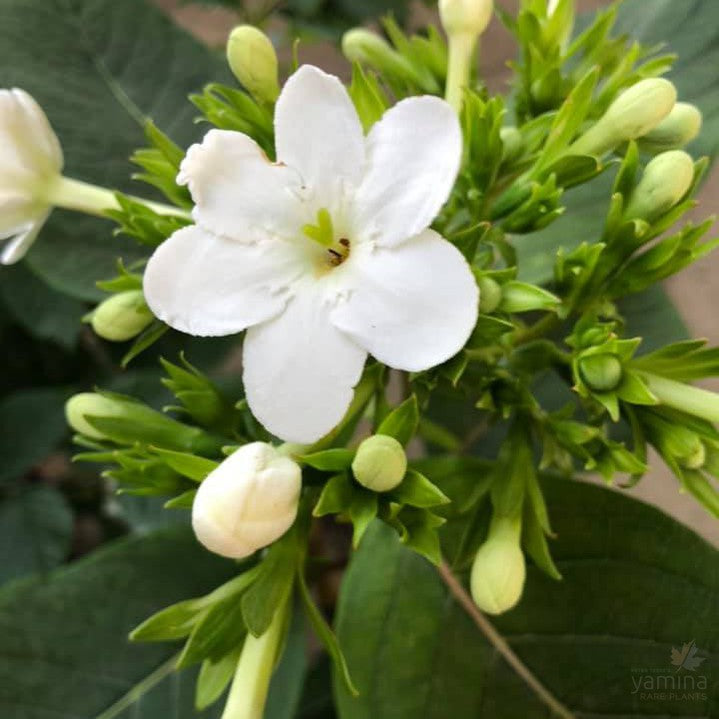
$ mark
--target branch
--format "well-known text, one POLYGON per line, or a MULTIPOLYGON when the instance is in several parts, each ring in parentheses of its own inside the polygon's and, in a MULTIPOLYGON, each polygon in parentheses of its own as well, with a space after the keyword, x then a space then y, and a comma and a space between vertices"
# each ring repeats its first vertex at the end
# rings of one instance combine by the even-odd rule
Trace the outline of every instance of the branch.
POLYGON ((575 719, 574 715, 564 705, 559 702, 522 661, 483 613, 477 608, 472 599, 444 559, 438 568, 440 576, 454 597, 471 618, 479 629, 489 642, 517 674, 532 690, 541 701, 558 717, 562 719, 575 719))

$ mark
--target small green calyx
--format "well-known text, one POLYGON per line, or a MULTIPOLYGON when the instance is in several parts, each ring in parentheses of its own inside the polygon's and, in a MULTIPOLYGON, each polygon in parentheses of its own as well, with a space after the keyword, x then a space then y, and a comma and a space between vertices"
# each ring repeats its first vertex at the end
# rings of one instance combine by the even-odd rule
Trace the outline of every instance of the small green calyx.
POLYGON ((375 435, 364 440, 359 446, 352 464, 352 471, 357 481, 366 488, 376 492, 384 492, 392 490, 402 482, 407 470, 407 459, 402 445, 394 438, 387 435, 375 435))
POLYGON ((596 354, 583 357, 579 360, 579 373, 582 380, 589 389, 598 392, 607 392, 616 389, 621 381, 623 374, 622 365, 618 357, 612 354, 596 354))

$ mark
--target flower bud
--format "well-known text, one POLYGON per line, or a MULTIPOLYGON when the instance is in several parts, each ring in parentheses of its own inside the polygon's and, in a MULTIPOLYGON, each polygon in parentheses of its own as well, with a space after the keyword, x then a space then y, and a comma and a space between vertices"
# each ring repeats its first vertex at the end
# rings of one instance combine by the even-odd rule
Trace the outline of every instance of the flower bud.
POLYGON ((0 95, 0 195, 3 199, 0 208, 0 240, 8 239, 0 255, 0 263, 8 265, 20 261, 37 237, 51 209, 51 204, 47 198, 49 185, 60 176, 63 165, 63 153, 57 137, 53 131, 44 112, 31 96, 20 89, 1 89, 0 95))
POLYGON ((198 490, 192 507, 192 526, 199 541, 209 550, 222 556, 238 559, 246 557, 277 540, 291 527, 297 514, 301 488, 301 470, 297 463, 280 453, 272 445, 261 442, 255 442, 243 446, 227 458, 205 478, 198 490))
POLYGON ((118 444, 132 445, 138 442, 174 450, 212 454, 220 451, 224 443, 222 437, 216 437, 198 428, 186 425, 131 398, 113 394, 88 392, 75 395, 66 402, 65 413, 67 421, 72 429, 90 439, 114 442, 118 444))
POLYGON ((349 61, 372 66, 388 74, 416 82, 416 72, 407 59, 395 50, 379 35, 363 28, 357 28, 347 31, 342 38, 342 52, 349 61))
POLYGON ((404 477, 407 467, 407 458, 403 447, 395 438, 385 435, 373 435, 362 442, 358 448, 352 464, 352 470, 357 481, 366 488, 376 492, 386 492, 398 486, 404 477))
POLYGON ((502 288, 492 277, 483 276, 479 278, 478 283, 480 294, 479 309, 481 313, 490 313, 497 309, 502 299, 502 288))
POLYGON ((591 390, 598 392, 605 392, 615 390, 622 379, 623 369, 620 360, 613 354, 604 353, 604 354, 587 355, 579 359, 578 366, 581 379, 591 390))
POLYGON ((522 153, 524 149, 524 140, 522 134, 516 127, 511 126, 501 127, 500 133, 500 137, 503 144, 503 151, 502 156, 503 162, 509 163, 518 158, 522 153))
POLYGON ((667 117, 675 105, 677 94, 676 89, 672 83, 662 78, 653 78, 642 80, 618 96, 599 121, 569 147, 569 154, 582 155, 601 155, 613 149, 622 143, 639 138, 651 131, 667 117))
POLYGON ((466 34, 474 36, 479 36, 485 31, 491 20, 493 12, 493 0, 439 0, 439 12, 442 25, 448 35, 466 34))
POLYGON ((145 302, 142 290, 130 290, 113 295, 105 300, 96 308, 91 317, 91 324, 96 334, 109 341, 126 341, 136 336, 141 332, 155 319, 145 302))
POLYGON ((525 558, 520 546, 521 520, 502 517, 493 519, 490 529, 489 537, 477 552, 471 569, 470 586, 472 596, 475 603, 481 610, 490 614, 500 614, 513 608, 519 601, 522 595, 526 574, 525 558))
POLYGON ((625 218, 630 219, 641 219, 651 223, 670 210, 686 195, 694 180, 694 164, 692 158, 684 151, 676 150, 659 154, 647 164, 641 180, 637 186, 625 211, 625 218))
POLYGON ((226 53, 229 65, 233 73, 238 80, 256 99, 270 103, 276 101, 280 91, 278 79, 278 62, 275 50, 269 38, 258 28, 248 25, 242 25, 237 27, 231 32, 227 42, 226 53))
POLYGON ((676 104, 668 116, 652 130, 639 140, 639 147, 648 152, 657 153, 682 148, 698 136, 702 125, 702 115, 698 108, 691 104, 681 102, 676 104))

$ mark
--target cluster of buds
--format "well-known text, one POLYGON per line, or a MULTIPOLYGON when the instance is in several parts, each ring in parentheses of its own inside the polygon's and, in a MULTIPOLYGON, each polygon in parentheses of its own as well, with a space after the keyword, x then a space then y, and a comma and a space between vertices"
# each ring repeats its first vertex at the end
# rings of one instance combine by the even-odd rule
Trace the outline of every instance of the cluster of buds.
POLYGON ((684 146, 697 135, 701 126, 701 115, 693 106, 682 104, 677 105, 677 90, 671 82, 662 78, 648 78, 640 81, 620 94, 597 122, 593 125, 570 146, 569 153, 575 155, 589 155, 600 156, 615 149, 624 143, 648 137, 647 142, 660 150, 673 149, 684 146))

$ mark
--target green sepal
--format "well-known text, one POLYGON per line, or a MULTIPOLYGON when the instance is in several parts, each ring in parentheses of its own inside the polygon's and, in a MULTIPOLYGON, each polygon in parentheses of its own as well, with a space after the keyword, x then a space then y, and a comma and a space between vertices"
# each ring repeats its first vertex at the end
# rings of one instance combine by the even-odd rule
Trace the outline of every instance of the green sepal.
POLYGON ((151 452, 159 456, 164 462, 168 466, 182 476, 197 482, 203 481, 207 476, 211 472, 219 466, 219 463, 193 454, 163 449, 155 447, 150 447, 151 452))
POLYGON ((382 421, 376 431, 376 434, 387 435, 393 437, 402 444, 406 445, 414 435, 419 424, 419 409, 416 396, 412 395, 400 405, 391 411, 389 415, 382 421))
POLYGON ((428 508, 448 504, 451 500, 435 485, 429 479, 419 472, 410 468, 401 483, 389 493, 390 500, 400 504, 409 505, 420 508, 428 508))
POLYGON ((217 700, 231 681, 237 667, 241 651, 240 647, 234 651, 228 652, 215 662, 208 658, 203 661, 198 675, 195 692, 195 708, 199 711, 203 711, 217 700))
POLYGON ((315 469, 326 472, 339 472, 348 469, 351 465, 354 454, 352 450, 341 448, 332 448, 308 454, 301 455, 295 458, 301 463, 305 464, 315 469))

